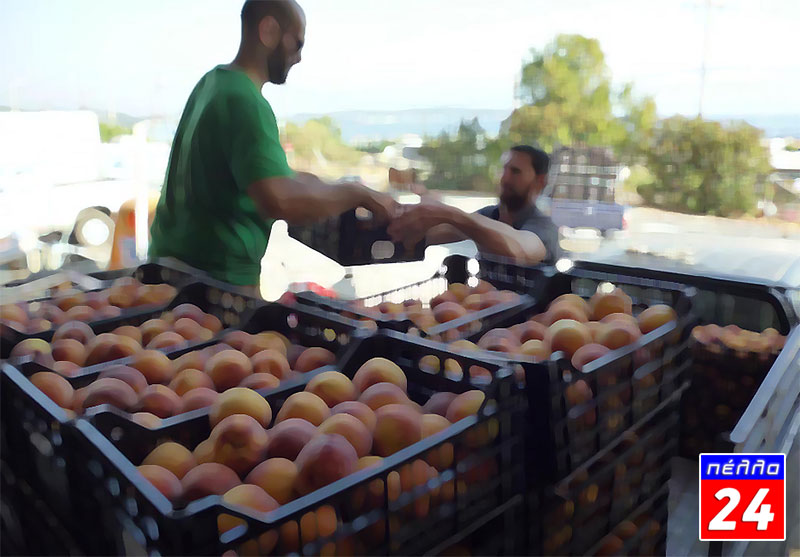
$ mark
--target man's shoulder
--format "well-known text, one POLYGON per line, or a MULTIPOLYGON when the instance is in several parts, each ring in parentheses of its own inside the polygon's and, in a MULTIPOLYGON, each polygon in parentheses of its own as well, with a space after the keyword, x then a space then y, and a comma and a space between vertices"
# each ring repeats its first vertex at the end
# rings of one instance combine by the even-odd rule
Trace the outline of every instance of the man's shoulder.
POLYGON ((490 205, 479 209, 476 213, 486 217, 491 218, 495 220, 499 220, 499 205, 490 205))

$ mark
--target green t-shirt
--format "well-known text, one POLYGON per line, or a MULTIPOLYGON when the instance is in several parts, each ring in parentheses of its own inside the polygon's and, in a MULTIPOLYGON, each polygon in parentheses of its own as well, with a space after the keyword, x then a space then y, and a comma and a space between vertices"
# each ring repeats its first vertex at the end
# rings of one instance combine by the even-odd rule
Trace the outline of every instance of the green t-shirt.
POLYGON ((174 257, 207 272, 217 279, 239 285, 255 285, 259 282, 260 262, 265 253, 273 220, 261 217, 246 190, 251 183, 262 178, 293 175, 281 145, 275 116, 269 104, 245 72, 219 65, 201 79, 189 97, 174 138, 166 178, 151 229, 150 255, 154 257, 174 257))

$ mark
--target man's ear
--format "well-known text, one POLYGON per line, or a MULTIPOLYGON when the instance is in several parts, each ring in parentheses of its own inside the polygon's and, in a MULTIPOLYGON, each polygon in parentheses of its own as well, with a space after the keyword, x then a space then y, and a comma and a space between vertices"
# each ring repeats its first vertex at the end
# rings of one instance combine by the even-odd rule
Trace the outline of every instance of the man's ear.
POLYGON ((262 45, 268 49, 273 50, 277 47, 282 35, 281 27, 277 21, 273 16, 265 16, 260 22, 258 27, 259 39, 262 45))
POLYGON ((547 184, 548 178, 548 174, 537 174, 535 180, 537 189, 537 193, 541 194, 545 188, 547 184))

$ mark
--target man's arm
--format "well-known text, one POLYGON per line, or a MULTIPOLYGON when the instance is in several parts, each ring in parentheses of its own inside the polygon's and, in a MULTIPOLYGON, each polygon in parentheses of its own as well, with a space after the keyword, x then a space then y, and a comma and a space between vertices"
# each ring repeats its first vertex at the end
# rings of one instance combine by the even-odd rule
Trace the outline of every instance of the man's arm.
POLYGON ((409 242, 419 241, 424 237, 428 243, 444 243, 468 238, 473 240, 481 251, 515 259, 522 264, 529 265, 535 264, 545 259, 547 252, 544 245, 537 235, 530 231, 518 230, 504 223, 479 214, 471 214, 441 203, 421 203, 408 209, 390 225, 389 230, 393 238, 409 242))
POLYGON ((355 183, 346 183, 331 185, 322 182, 312 174, 302 173, 298 178, 276 177, 257 180, 248 186, 248 193, 254 201, 261 214, 268 217, 285 220, 290 224, 302 224, 335 216, 355 207, 364 207, 371 211, 378 220, 387 221, 394 215, 397 204, 389 195, 375 191, 361 184, 355 183))

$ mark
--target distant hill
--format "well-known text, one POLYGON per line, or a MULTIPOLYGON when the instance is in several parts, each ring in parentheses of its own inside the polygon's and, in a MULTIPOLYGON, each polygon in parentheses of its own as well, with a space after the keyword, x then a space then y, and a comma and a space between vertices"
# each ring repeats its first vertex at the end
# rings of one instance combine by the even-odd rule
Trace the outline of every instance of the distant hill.
MULTIPOLYGON (((117 124, 126 127, 130 127, 134 124, 147 118, 148 117, 143 117, 133 116, 125 113, 117 112, 115 115, 115 120, 117 124)), ((93 112, 97 115, 100 122, 110 123, 111 121, 108 111, 106 110, 95 109, 86 107, 82 107, 77 110, 87 110, 93 112)), ((9 106, 0 106, 0 112, 7 112, 11 110, 9 106)), ((66 110, 64 111, 76 110, 75 108, 67 109, 57 109, 42 109, 45 110, 66 110)), ((23 112, 33 111, 34 110, 24 109, 23 112)))

